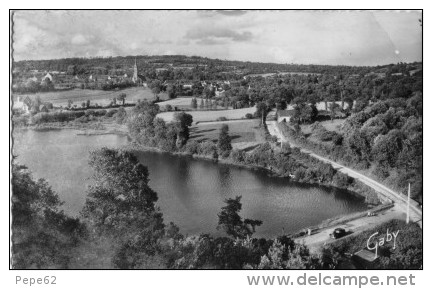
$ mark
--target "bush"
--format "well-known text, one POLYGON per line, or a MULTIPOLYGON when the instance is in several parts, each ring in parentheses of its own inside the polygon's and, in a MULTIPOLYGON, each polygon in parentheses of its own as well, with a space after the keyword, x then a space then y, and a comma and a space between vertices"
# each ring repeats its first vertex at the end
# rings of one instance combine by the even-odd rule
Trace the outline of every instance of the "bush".
POLYGON ((32 121, 34 124, 38 124, 52 122, 60 122, 71 121, 75 119, 79 118, 85 115, 85 111, 66 111, 62 112, 57 112, 43 113, 39 113, 37 114, 32 117, 32 121))
POLYGON ((165 110, 168 111, 172 111, 173 109, 173 108, 170 104, 166 104, 168 105, 165 105, 165 110))
POLYGON ((231 151, 231 155, 230 156, 233 162, 238 163, 244 163, 245 161, 245 152, 240 150, 235 149, 231 151))
POLYGON ((117 109, 110 109, 112 110, 108 110, 105 115, 107 117, 111 117, 117 113, 117 109))
POLYGON ((85 112, 85 116, 95 115, 95 111, 90 109, 91 110, 86 110, 85 112))
POLYGON ((334 145, 339 146, 343 144, 343 136, 337 133, 335 133, 332 138, 332 141, 334 145))
POLYGON ((207 141, 209 140, 202 142, 199 145, 198 150, 198 154, 206 156, 214 156, 214 153, 217 153, 217 146, 211 141, 207 141))
POLYGON ((227 121, 227 118, 223 116, 219 117, 215 120, 220 121, 227 121))
POLYGON ((185 152, 191 155, 196 154, 198 154, 199 150, 200 144, 198 141, 194 140, 189 140, 183 148, 184 152, 185 152))
POLYGON ((248 119, 252 119, 255 117, 250 113, 248 113, 244 116, 248 119))
POLYGON ((353 180, 352 178, 345 174, 338 172, 334 175, 333 180, 333 182, 336 187, 341 188, 347 188, 352 184, 353 180))

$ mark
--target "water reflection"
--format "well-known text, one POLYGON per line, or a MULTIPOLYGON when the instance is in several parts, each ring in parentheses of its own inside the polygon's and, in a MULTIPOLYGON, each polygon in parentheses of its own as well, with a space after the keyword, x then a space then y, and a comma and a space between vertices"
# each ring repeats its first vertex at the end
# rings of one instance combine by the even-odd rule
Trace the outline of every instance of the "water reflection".
MULTIPOLYGON (((190 158, 150 152, 141 152, 136 155, 142 163, 148 167, 150 175, 150 185, 159 195, 158 204, 161 208, 167 222, 172 221, 179 225, 183 233, 193 234, 205 232, 216 233, 217 215, 223 205, 223 199, 241 195, 243 206, 242 215, 249 218, 260 219, 265 223, 257 229, 257 236, 273 236, 282 232, 292 232, 308 226, 315 225, 326 219, 348 213, 367 209, 361 198, 350 195, 345 191, 289 182, 287 179, 271 177, 265 172, 257 171, 190 158)), ((87 163, 90 150, 104 146, 119 147, 127 143, 127 137, 114 135, 84 136, 77 135, 74 130, 63 130, 43 132, 37 132, 28 130, 15 135, 15 151, 21 164, 25 164, 33 171, 35 176, 46 178, 65 203, 64 209, 68 214, 77 215, 85 202, 85 190, 92 172, 87 163)))

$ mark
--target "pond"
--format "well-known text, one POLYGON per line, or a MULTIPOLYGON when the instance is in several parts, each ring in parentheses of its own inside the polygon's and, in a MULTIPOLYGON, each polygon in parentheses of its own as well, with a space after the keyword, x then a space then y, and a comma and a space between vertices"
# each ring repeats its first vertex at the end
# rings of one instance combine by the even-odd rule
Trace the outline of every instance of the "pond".
MULTIPOLYGON (((243 207, 241 213, 243 217, 263 220, 263 225, 257 229, 256 237, 269 237, 296 231, 303 228, 319 224, 326 219, 367 209, 363 199, 348 193, 343 190, 326 188, 321 186, 293 183, 286 179, 269 176, 265 171, 248 169, 180 156, 151 152, 140 152, 136 155, 142 163, 148 167, 150 175, 150 186, 158 193, 159 199, 157 203, 164 215, 165 222, 174 221, 184 234, 210 233, 217 234, 217 215, 223 205, 223 200, 241 195, 243 207)), ((56 130, 44 131, 22 130, 14 134, 14 153, 19 163, 27 166, 36 178, 45 178, 65 203, 63 207, 66 213, 77 216, 85 203, 87 185, 91 183, 92 170, 88 165, 89 150, 104 147, 120 147, 128 143, 127 137, 116 135, 100 135, 90 136, 78 135, 79 131, 73 130, 56 130)))

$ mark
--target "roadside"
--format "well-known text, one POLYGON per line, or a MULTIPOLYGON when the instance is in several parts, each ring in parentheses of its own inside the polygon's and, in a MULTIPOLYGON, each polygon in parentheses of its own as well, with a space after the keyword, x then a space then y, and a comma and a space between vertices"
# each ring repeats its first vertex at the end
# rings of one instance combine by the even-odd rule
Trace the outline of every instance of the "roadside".
MULTIPOLYGON (((366 185, 372 188, 385 197, 391 200, 395 203, 395 207, 398 211, 403 212, 406 210, 407 202, 406 196, 401 195, 387 187, 372 179, 354 170, 339 164, 324 157, 318 155, 308 150, 295 145, 286 138, 279 129, 275 121, 266 121, 267 126, 270 134, 276 136, 279 141, 289 143, 293 147, 299 147, 302 152, 311 155, 311 156, 331 165, 337 170, 350 176, 360 181, 366 185)), ((417 222, 422 228, 422 210, 414 205, 410 201, 410 218, 413 222, 417 222)))
POLYGON ((349 221, 345 223, 325 228, 314 234, 294 239, 298 243, 303 243, 308 246, 311 252, 318 253, 321 247, 336 241, 336 239, 331 239, 330 234, 337 228, 344 228, 347 232, 351 232, 356 235, 362 231, 394 219, 404 220, 406 216, 405 213, 401 212, 397 207, 393 207, 389 209, 381 212, 380 212, 373 216, 364 217, 349 221))

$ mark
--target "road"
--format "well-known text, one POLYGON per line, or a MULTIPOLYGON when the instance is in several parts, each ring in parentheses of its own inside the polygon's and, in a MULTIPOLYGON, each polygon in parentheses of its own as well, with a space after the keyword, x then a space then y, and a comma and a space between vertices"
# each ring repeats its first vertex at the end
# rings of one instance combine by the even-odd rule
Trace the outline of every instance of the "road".
POLYGON ((397 208, 393 207, 389 209, 378 213, 374 216, 368 217, 364 217, 349 221, 341 225, 332 226, 321 230, 318 233, 299 238, 296 239, 296 242, 306 244, 311 251, 311 252, 318 253, 322 246, 331 243, 335 241, 335 239, 330 238, 330 234, 334 231, 335 228, 342 228, 349 232, 353 232, 353 234, 357 234, 365 230, 391 220, 396 219, 405 220, 405 213, 401 212, 397 208))
MULTIPOLYGON (((299 147, 302 152, 310 155, 324 162, 332 165, 336 169, 360 181, 368 186, 372 188, 385 197, 393 201, 396 209, 402 212, 406 212, 407 202, 407 197, 398 193, 393 190, 366 176, 354 170, 342 165, 335 162, 327 158, 318 155, 306 149, 299 147)), ((276 121, 266 121, 267 126, 270 134, 276 136, 278 139, 280 141, 289 143, 291 147, 296 147, 296 145, 289 142, 287 138, 281 132, 276 124, 276 121)), ((410 202, 410 218, 413 222, 417 222, 422 228, 422 210, 410 202)))

